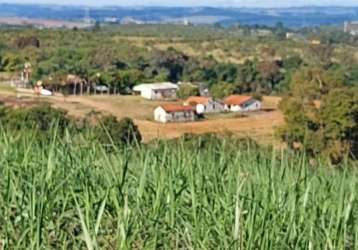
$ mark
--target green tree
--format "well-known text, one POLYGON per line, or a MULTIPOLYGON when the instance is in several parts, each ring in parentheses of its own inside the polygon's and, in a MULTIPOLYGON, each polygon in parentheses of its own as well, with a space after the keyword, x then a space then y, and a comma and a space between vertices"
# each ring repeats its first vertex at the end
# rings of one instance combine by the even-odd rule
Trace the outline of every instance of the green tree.
POLYGON ((315 117, 317 111, 314 102, 311 100, 304 102, 299 98, 291 97, 287 96, 281 101, 279 107, 282 112, 284 116, 285 122, 285 126, 280 129, 279 133, 282 139, 287 142, 290 147, 294 147, 295 143, 299 143, 306 144, 306 139, 310 130, 307 128, 313 128, 316 120, 316 115, 315 117))
POLYGON ((311 155, 317 155, 321 154, 326 156, 334 163, 340 162, 345 156, 350 155, 357 156, 358 128, 358 93, 356 88, 347 87, 342 80, 340 83, 340 77, 336 78, 331 75, 334 73, 327 73, 317 70, 304 70, 295 76, 291 85, 291 89, 290 96, 285 97, 280 104, 280 108, 284 115, 285 125, 279 131, 281 138, 288 143, 289 146, 294 147, 299 146, 311 155))
POLYGON ((322 99, 321 107, 319 111, 320 130, 317 132, 324 136, 324 142, 322 150, 325 154, 329 156, 333 161, 338 162, 341 160, 344 155, 351 154, 357 156, 358 142, 358 88, 338 88, 332 90, 325 96, 322 99))
POLYGON ((216 83, 218 84, 214 84, 211 88, 210 91, 213 97, 218 98, 220 99, 230 95, 234 93, 235 93, 235 89, 236 89, 234 84, 226 83, 216 83))
POLYGON ((98 32, 101 30, 101 23, 98 21, 96 21, 94 26, 93 27, 93 31, 98 32))
POLYGON ((330 45, 326 45, 322 44, 318 45, 313 44, 308 47, 308 54, 314 64, 323 67, 328 67, 332 62, 332 58, 334 50, 334 47, 330 45))
POLYGON ((118 91, 122 94, 126 94, 130 93, 132 88, 141 81, 143 80, 144 76, 142 72, 136 69, 124 69, 120 71, 116 70, 112 73, 112 81, 111 85, 118 91))
POLYGON ((345 79, 344 72, 330 71, 326 71, 321 68, 311 68, 305 67, 300 69, 292 76, 292 80, 290 88, 291 95, 302 100, 311 100, 320 99, 322 95, 326 94, 332 89, 345 86, 346 84, 345 79))
POLYGON ((286 34, 288 30, 285 28, 283 23, 281 22, 277 22, 279 23, 276 23, 274 30, 274 34, 277 39, 280 40, 284 40, 286 38, 286 34))
POLYGON ((181 84, 177 94, 178 94, 178 97, 182 99, 185 99, 191 96, 200 96, 200 92, 198 87, 191 84, 190 84, 185 83, 181 84))
POLYGON ((128 118, 124 118, 118 122, 117 118, 111 115, 109 115, 101 118, 95 130, 96 136, 102 143, 112 145, 110 144, 121 145, 119 144, 126 145, 131 145, 137 143, 141 143, 142 137, 138 128, 134 123, 132 119, 128 118))
POLYGON ((239 92, 255 92, 257 87, 257 83, 259 76, 259 72, 257 71, 257 67, 256 62, 248 60, 247 59, 243 65, 238 65, 236 82, 239 92))
POLYGON ((234 83, 237 77, 237 69, 236 65, 232 64, 220 64, 216 67, 215 71, 216 69, 217 80, 219 81, 231 83, 234 83))
POLYGON ((19 49, 22 49, 26 47, 31 46, 38 48, 40 47, 40 41, 37 37, 33 36, 20 36, 22 37, 18 37, 14 42, 14 46, 19 49))
POLYGON ((282 79, 283 77, 280 71, 280 67, 276 61, 265 61, 258 63, 258 64, 257 68, 259 73, 260 79, 260 87, 259 92, 269 94, 279 83, 282 79))
POLYGON ((156 51, 152 59, 153 66, 154 64, 158 70, 163 69, 164 69, 168 70, 169 74, 168 79, 170 81, 176 82, 180 79, 182 75, 184 70, 185 64, 188 61, 189 57, 173 48, 168 48, 168 50, 164 51, 156 51))
POLYGON ((357 86, 358 86, 358 64, 352 64, 347 71, 347 73, 350 84, 357 86))
POLYGON ((37 129, 43 132, 47 132, 52 126, 58 126, 59 131, 62 132, 67 128, 70 123, 70 121, 67 115, 67 111, 60 109, 53 108, 49 105, 45 104, 47 105, 37 106, 27 109, 22 109, 8 110, 6 120, 7 125, 12 128, 21 129, 37 129))
POLYGON ((294 70, 292 69, 297 69, 302 65, 303 61, 301 57, 297 55, 295 55, 283 59, 282 64, 283 68, 287 71, 294 70))

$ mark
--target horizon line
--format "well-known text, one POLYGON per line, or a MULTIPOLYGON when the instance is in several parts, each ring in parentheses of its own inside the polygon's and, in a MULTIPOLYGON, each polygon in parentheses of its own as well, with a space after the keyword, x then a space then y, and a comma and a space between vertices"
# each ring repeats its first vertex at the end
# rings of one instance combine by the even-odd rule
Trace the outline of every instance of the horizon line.
POLYGON ((356 5, 321 5, 317 4, 313 5, 296 5, 277 7, 279 6, 265 6, 231 5, 218 6, 216 5, 148 5, 150 4, 135 5, 107 4, 102 5, 90 4, 75 4, 49 3, 12 3, 5 1, 0 1, 0 5, 22 5, 45 6, 53 6, 68 7, 101 8, 115 8, 113 7, 120 8, 216 8, 220 9, 235 8, 259 9, 276 9, 299 8, 313 8, 317 7, 334 8, 351 8, 349 7, 357 8, 358 4, 356 5))

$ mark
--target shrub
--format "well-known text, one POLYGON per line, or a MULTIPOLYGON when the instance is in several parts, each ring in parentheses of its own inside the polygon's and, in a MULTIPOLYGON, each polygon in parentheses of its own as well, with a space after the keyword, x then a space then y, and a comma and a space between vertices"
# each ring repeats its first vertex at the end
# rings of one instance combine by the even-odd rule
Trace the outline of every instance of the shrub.
POLYGON ((28 124, 34 126, 40 130, 45 131, 49 130, 51 126, 55 123, 59 124, 58 125, 58 127, 62 132, 68 126, 70 122, 68 117, 67 116, 67 111, 60 109, 53 108, 49 105, 44 105, 46 106, 36 106, 30 109, 25 111, 25 118, 26 124, 28 124))
POLYGON ((23 129, 37 129, 44 132, 49 130, 53 126, 57 124, 59 131, 63 132, 67 128, 70 123, 70 120, 67 116, 67 111, 60 109, 53 108, 47 104, 42 106, 35 106, 31 108, 24 108, 16 109, 4 108, 1 112, 2 121, 7 124, 9 128, 18 130, 23 129))
POLYGON ((182 83, 178 91, 178 97, 182 99, 185 99, 191 96, 200 96, 200 92, 198 87, 193 85, 184 83, 183 85, 182 83))
POLYGON ((95 135, 98 139, 100 141, 104 144, 112 144, 119 145, 117 144, 131 145, 137 143, 141 143, 142 137, 138 128, 134 123, 132 119, 128 118, 124 118, 118 122, 117 118, 111 115, 107 116, 103 116, 100 120, 96 127, 95 131, 95 135))
POLYGON ((14 43, 15 47, 21 49, 31 46, 38 48, 40 47, 40 40, 36 37, 32 36, 29 36, 25 37, 20 37, 16 39, 14 43))
POLYGON ((358 154, 357 150, 358 126, 358 98, 357 91, 353 88, 339 88, 331 90, 328 94, 323 96, 319 106, 312 101, 304 103, 296 98, 285 98, 280 105, 284 115, 286 124, 279 132, 282 138, 292 147, 296 145, 301 145, 300 147, 313 156, 321 154, 329 158, 331 162, 336 164, 343 160, 345 156, 350 155, 356 157, 358 154))
POLYGON ((210 92, 211 92, 213 97, 220 99, 228 96, 235 93, 235 86, 234 84, 226 83, 216 83, 211 87, 210 92))

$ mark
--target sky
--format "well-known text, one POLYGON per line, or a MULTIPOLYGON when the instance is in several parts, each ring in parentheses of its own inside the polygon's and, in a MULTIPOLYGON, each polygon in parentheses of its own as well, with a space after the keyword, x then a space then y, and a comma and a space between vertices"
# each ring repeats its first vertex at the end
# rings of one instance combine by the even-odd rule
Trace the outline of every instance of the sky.
POLYGON ((342 6, 358 6, 358 0, 74 0, 6 0, 0 0, 0 3, 26 3, 49 4, 76 5, 105 6, 103 5, 134 6, 204 6, 227 7, 282 7, 305 6, 342 6))

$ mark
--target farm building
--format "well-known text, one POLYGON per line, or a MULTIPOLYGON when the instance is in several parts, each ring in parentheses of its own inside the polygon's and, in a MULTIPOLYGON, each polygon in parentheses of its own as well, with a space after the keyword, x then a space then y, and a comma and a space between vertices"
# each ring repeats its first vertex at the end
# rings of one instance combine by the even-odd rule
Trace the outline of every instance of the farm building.
POLYGON ((164 83, 142 84, 141 84, 134 87, 133 90, 134 94, 139 95, 140 95, 144 98, 151 100, 173 99, 177 99, 177 94, 178 86, 173 83, 168 82, 164 83))
POLYGON ((162 122, 162 123, 175 122, 183 122, 194 121, 195 119, 195 114, 194 110, 191 106, 187 106, 175 104, 163 104, 155 109, 154 112, 154 117, 155 121, 162 122))
POLYGON ((257 100, 251 96, 237 95, 232 95, 224 99, 225 109, 225 110, 235 112, 236 112, 256 111, 261 109, 261 102, 257 100))
POLYGON ((206 97, 200 96, 201 97, 196 96, 192 96, 187 99, 184 103, 185 105, 189 105, 193 107, 196 110, 197 114, 214 113, 222 112, 224 111, 224 107, 223 103, 214 100, 210 97, 206 97))

